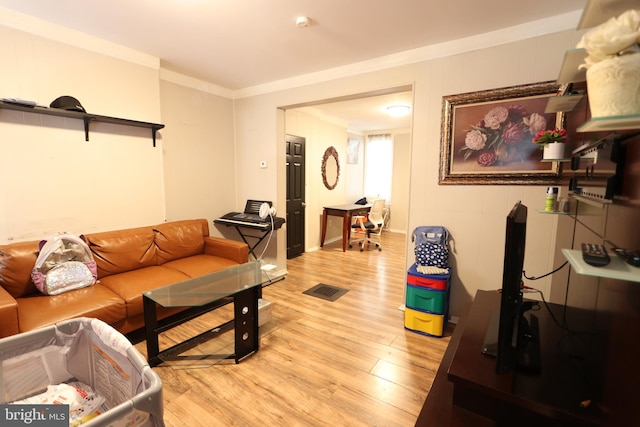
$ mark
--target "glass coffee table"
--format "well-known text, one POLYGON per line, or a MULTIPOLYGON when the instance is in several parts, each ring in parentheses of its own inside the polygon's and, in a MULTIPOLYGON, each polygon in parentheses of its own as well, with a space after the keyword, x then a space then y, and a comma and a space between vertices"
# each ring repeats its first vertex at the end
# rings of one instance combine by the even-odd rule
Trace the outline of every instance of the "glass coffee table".
POLYGON ((143 293, 143 302, 148 363, 153 367, 165 361, 176 361, 214 359, 234 359, 236 363, 259 350, 258 310, 258 301, 262 293, 262 286, 283 279, 285 275, 261 270, 259 262, 254 261, 228 268, 220 271, 151 290, 143 293), (161 351, 158 338, 159 334, 213 310, 226 305, 233 302, 234 319, 161 351), (225 332, 234 329, 234 350, 232 354, 208 354, 184 355, 183 353, 225 332), (184 310, 160 321, 157 316, 157 306, 168 308, 187 308, 184 310))

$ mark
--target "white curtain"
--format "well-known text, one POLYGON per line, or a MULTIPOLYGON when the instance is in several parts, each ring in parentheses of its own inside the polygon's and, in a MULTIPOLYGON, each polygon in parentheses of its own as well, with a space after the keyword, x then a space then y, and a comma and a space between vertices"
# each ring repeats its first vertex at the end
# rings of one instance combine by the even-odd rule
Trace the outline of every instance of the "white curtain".
POLYGON ((368 135, 365 148, 365 173, 364 188, 366 196, 374 196, 385 199, 389 204, 391 199, 393 159, 393 140, 391 134, 380 134, 376 135, 368 135))

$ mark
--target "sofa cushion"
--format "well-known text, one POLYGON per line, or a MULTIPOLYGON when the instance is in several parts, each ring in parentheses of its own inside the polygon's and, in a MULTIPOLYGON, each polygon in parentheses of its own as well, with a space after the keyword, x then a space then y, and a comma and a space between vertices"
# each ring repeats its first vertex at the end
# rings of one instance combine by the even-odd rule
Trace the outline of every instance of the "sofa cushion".
POLYGON ((3 337, 19 333, 18 312, 18 308, 17 301, 4 289, 0 287, 0 337, 3 337))
POLYGON ((38 293, 37 289, 31 280, 31 273, 36 261, 39 250, 38 241, 30 241, 28 242, 19 242, 6 245, 0 246, 0 286, 6 289, 9 294, 15 298, 38 293))
POLYGON ((157 265, 156 248, 154 244, 155 234, 152 227, 142 227, 123 230, 104 232, 86 235, 87 241, 92 252, 98 268, 98 278, 101 279, 107 276, 141 268, 157 265))
POLYGON ((90 287, 79 289, 61 294, 50 296, 39 294, 23 298, 17 299, 20 331, 24 332, 56 323, 60 321, 80 317, 90 317, 99 319, 107 323, 112 324, 125 318, 126 314, 124 301, 104 286, 97 284, 90 287))
POLYGON ((148 268, 134 270, 110 276, 100 280, 100 284, 110 289, 114 293, 118 295, 126 304, 126 315, 129 317, 143 313, 142 293, 157 288, 189 279, 188 276, 176 270, 167 268, 163 266, 153 266, 148 268))
POLYGON ((179 271, 190 277, 197 277, 237 265, 239 264, 232 260, 225 258, 203 254, 193 256, 172 261, 163 264, 163 267, 174 269, 179 271))
POLYGON ((198 254, 204 253, 204 238, 206 234, 201 220, 185 220, 183 221, 177 221, 161 224, 155 227, 156 235, 155 240, 158 252, 159 264, 174 260, 183 258, 198 254))

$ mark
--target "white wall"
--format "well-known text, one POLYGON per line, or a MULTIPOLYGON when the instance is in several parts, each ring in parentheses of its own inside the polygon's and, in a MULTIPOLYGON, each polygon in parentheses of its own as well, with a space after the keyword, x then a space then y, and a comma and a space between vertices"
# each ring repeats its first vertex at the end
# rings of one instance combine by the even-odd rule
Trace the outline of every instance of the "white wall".
POLYGON ((391 231, 403 233, 407 233, 408 222, 409 198, 409 191, 411 179, 411 171, 409 167, 411 163, 411 137, 410 133, 393 133, 394 146, 393 159, 393 175, 392 179, 391 200, 389 205, 390 213, 389 222, 388 226, 391 231))
MULTIPOLYGON (((566 49, 574 47, 580 37, 572 30, 481 50, 360 75, 236 100, 237 143, 239 150, 248 151, 254 146, 253 135, 262 135, 260 150, 278 152, 274 148, 284 144, 276 139, 274 111, 279 107, 414 83, 414 123, 411 138, 411 183, 408 231, 420 225, 445 225, 456 240, 452 260, 455 269, 450 312, 455 316, 465 313, 477 289, 497 289, 501 283, 505 217, 511 207, 518 199, 531 207, 525 268, 529 274, 539 275, 552 269, 556 219, 548 215, 536 215, 536 207, 543 205, 544 186, 518 186, 438 185, 442 96, 536 82, 555 80, 566 49)), ((278 189, 278 195, 284 194, 285 182, 274 174, 269 177, 269 186, 278 189)), ((250 164, 239 161, 239 175, 256 176, 250 164)), ((413 262, 413 249, 409 240, 407 246, 407 267, 413 262)), ((280 153, 275 164, 284 165, 284 154, 280 153)), ((547 292, 549 283, 546 279, 539 286, 547 292)), ((404 286, 405 277, 398 277, 398 286, 404 286)), ((239 195, 247 191, 239 188, 239 195)))
MULTIPOLYGON (((305 199, 306 203, 305 212, 305 251, 316 250, 320 245, 321 222, 323 207, 351 203, 356 200, 347 199, 350 175, 346 162, 347 152, 347 130, 342 126, 325 121, 315 116, 296 109, 288 109, 285 115, 286 122, 285 127, 287 134, 305 137, 305 199), (321 174, 322 159, 326 149, 332 145, 338 153, 340 173, 337 185, 333 190, 329 190, 324 186, 321 174)), ((331 242, 342 238, 342 219, 337 217, 329 216, 327 226, 327 232, 325 242, 331 242)))
MULTIPOLYGON (((0 109, 0 244, 15 240, 35 240, 60 231, 83 233, 157 223, 165 219, 161 131, 156 146, 152 147, 151 130, 104 123, 91 123, 90 128, 90 142, 85 141, 82 121, 0 109)), ((28 99, 47 105, 60 95, 75 96, 89 113, 150 122, 160 123, 160 101, 158 87, 158 61, 139 54, 139 63, 129 62, 0 26, 0 92, 1 96, 28 99)))
MULTIPOLYGON (((500 285, 505 214, 517 199, 531 207, 525 268, 533 276, 551 270, 557 217, 535 214, 535 208, 544 202, 544 186, 438 186, 441 96, 555 79, 565 51, 575 46, 580 34, 570 29, 563 32, 466 53, 260 95, 234 100, 235 170, 227 168, 228 106, 225 100, 203 97, 212 127, 221 130, 210 142, 225 152, 225 158, 218 159, 206 144, 187 147, 188 156, 173 152, 181 146, 170 130, 160 131, 158 147, 154 149, 146 132, 113 125, 98 126, 91 134, 91 142, 84 143, 81 126, 73 121, 52 119, 0 111, 0 148, 3 154, 0 161, 0 241, 32 239, 61 230, 86 232, 160 222, 171 212, 171 217, 212 214, 241 207, 247 198, 265 198, 285 207, 284 111, 280 107, 410 84, 414 85, 414 123, 411 135, 411 169, 407 231, 419 225, 440 224, 449 228, 455 240, 453 257, 454 275, 451 305, 452 315, 464 314, 477 289, 495 289, 500 285), (230 204, 229 188, 235 187, 235 206, 209 206, 210 184, 218 176, 217 167, 232 175, 225 184, 221 203, 230 204), (210 173, 189 177, 185 161, 192 161, 204 169, 201 157, 212 158, 210 173), (62 197, 42 185, 43 181, 56 190, 76 186, 72 198, 62 197), (165 172, 172 177, 170 188, 164 189, 165 172), (265 160, 270 167, 263 169, 258 165, 265 160), (165 143, 168 157, 163 166, 165 143)), ((0 94, 48 103, 63 93, 78 97, 89 112, 144 121, 180 123, 180 113, 164 102, 182 103, 192 110, 201 94, 159 82, 158 61, 143 55, 130 61, 115 58, 130 55, 95 53, 0 26, 0 76, 0 94)), ((278 232, 275 244, 277 263, 283 265, 286 255, 284 232, 278 232)), ((189 144, 200 137, 200 131, 189 132, 186 125, 189 144)), ((408 242, 406 265, 413 263, 412 246, 408 242)), ((396 286, 404 286, 405 278, 399 275, 396 286)), ((548 281, 541 281, 541 289, 548 291, 548 281)), ((319 217, 321 210, 315 205, 313 215, 319 217)), ((346 149, 337 147, 343 159, 346 149)), ((327 194, 327 203, 332 203, 331 194, 327 194)))
POLYGON ((0 95, 33 100, 46 105, 60 95, 71 95, 79 99, 89 113, 165 124, 165 128, 159 131, 155 149, 148 129, 101 123, 90 124, 90 141, 85 143, 82 121, 0 109, 0 243, 25 240, 35 240, 60 231, 83 233, 156 224, 168 220, 206 218, 210 220, 210 233, 240 240, 235 230, 214 226, 211 221, 229 211, 243 208, 245 199, 240 202, 236 199, 236 160, 233 119, 233 101, 227 97, 212 94, 209 88, 160 78, 159 60, 114 45, 100 46, 100 52, 92 52, 21 31, 0 26, 0 52, 6 60, 0 61, 0 95), (127 61, 117 58, 123 56, 135 58, 127 61))
POLYGON ((210 235, 224 235, 231 238, 238 239, 235 229, 213 224, 213 220, 233 210, 243 210, 245 200, 236 200, 235 165, 236 161, 233 128, 233 106, 231 100, 211 93, 165 80, 160 80, 160 86, 163 122, 166 126, 163 132, 164 175, 167 204, 167 220, 174 220, 193 218, 209 218, 210 235))

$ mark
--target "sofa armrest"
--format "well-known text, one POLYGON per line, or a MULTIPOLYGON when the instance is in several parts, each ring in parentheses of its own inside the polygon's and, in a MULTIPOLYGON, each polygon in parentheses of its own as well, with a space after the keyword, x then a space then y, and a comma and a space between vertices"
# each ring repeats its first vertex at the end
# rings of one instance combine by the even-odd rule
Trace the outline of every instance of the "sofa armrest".
POLYGON ((19 333, 18 307, 17 302, 4 288, 0 287, 0 338, 12 335, 19 333))
POLYGON ((208 236, 210 237, 205 237, 205 245, 204 252, 208 255, 217 256, 229 259, 237 262, 240 264, 248 262, 248 256, 249 252, 247 243, 227 239, 208 236))

